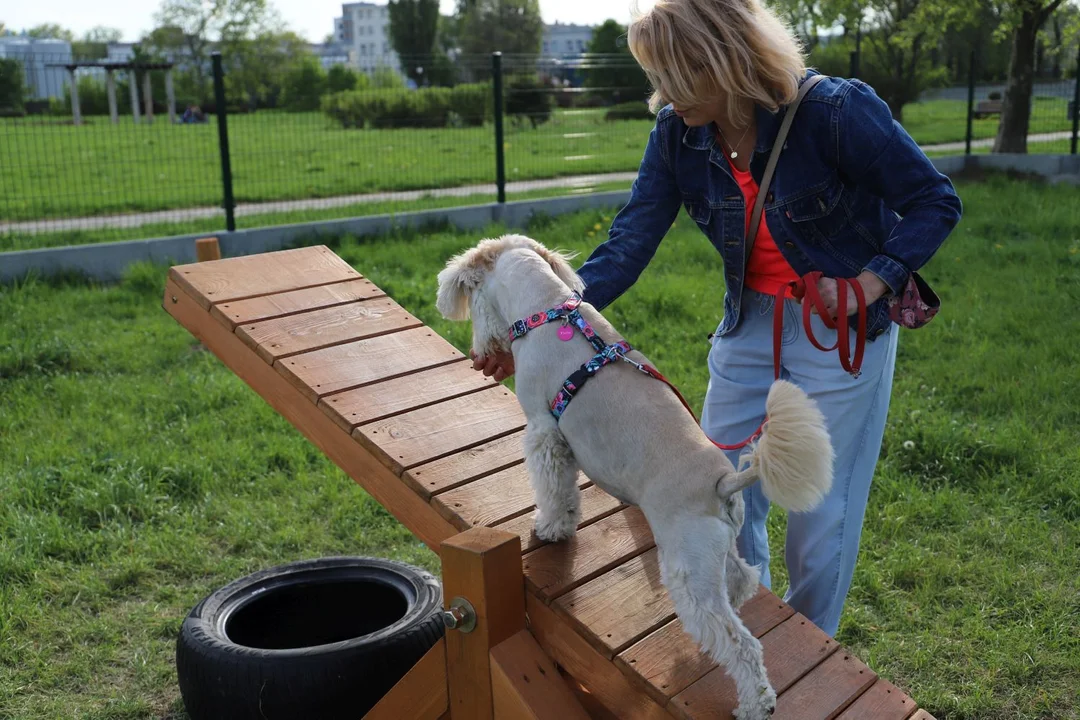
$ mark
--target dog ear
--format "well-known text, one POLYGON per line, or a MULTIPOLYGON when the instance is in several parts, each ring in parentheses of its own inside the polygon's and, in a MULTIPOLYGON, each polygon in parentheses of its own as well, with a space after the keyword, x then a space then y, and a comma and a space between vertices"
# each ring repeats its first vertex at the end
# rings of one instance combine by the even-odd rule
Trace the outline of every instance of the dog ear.
POLYGON ((481 255, 478 248, 473 248, 468 251, 451 258, 444 269, 438 275, 438 288, 436 306, 439 312, 448 320, 462 321, 469 318, 469 294, 481 286, 484 270, 480 265, 481 255))
POLYGON ((576 257, 576 253, 548 249, 539 243, 534 241, 534 250, 545 259, 558 277, 574 291, 580 293, 584 291, 585 285, 570 264, 570 260, 576 257))

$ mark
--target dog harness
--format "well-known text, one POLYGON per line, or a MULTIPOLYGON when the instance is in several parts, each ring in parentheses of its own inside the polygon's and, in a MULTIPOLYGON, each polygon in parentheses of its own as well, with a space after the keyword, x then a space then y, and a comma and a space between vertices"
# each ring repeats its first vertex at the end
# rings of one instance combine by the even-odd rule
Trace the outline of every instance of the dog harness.
MULTIPOLYGON (((857 281, 837 277, 837 318, 830 316, 817 288, 822 273, 813 271, 778 289, 774 308, 773 333, 774 380, 779 380, 781 372, 781 352, 785 293, 790 288, 794 296, 802 301, 802 320, 807 337, 816 348, 823 351, 839 350, 840 362, 845 371, 857 378, 860 374, 864 351, 867 307, 862 287, 857 281), (814 335, 810 318, 812 309, 816 309, 826 327, 837 330, 837 342, 829 348, 820 344, 814 335), (857 329, 854 355, 850 356, 847 296, 848 286, 852 289, 857 305, 857 329)), ((596 354, 566 379, 550 404, 551 412, 556 419, 560 419, 570 402, 590 378, 602 368, 618 360, 625 361, 643 373, 663 382, 671 388, 694 419, 699 422, 681 392, 654 367, 625 357, 633 349, 625 340, 607 344, 583 317, 579 309, 583 299, 573 291, 571 297, 560 305, 517 321, 509 328, 509 339, 511 343, 538 327, 562 318, 563 324, 557 333, 560 340, 569 341, 575 336, 575 327, 594 347, 596 354)), ((763 433, 768 421, 768 416, 746 440, 731 446, 711 441, 721 450, 738 450, 751 443, 763 433)))

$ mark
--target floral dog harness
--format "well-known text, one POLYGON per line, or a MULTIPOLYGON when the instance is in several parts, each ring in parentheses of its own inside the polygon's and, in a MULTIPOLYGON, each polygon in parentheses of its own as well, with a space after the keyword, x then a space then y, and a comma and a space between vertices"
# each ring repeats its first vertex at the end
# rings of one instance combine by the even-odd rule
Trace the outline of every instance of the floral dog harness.
POLYGON ((657 377, 656 371, 627 357, 627 353, 631 351, 630 345, 623 340, 608 345, 582 316, 578 308, 583 299, 574 291, 569 299, 561 305, 517 321, 509 328, 509 338, 511 342, 526 335, 532 329, 561 318, 564 324, 558 331, 559 340, 568 341, 574 336, 574 328, 578 329, 597 351, 596 355, 568 377, 550 404, 552 415, 559 419, 572 399, 585 383, 602 368, 618 360, 623 360, 649 376, 657 377))

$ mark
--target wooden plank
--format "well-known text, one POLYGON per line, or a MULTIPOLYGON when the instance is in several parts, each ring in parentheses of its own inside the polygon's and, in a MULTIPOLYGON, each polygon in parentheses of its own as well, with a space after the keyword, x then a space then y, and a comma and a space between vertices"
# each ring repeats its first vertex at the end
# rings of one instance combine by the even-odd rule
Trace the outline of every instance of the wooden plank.
POLYGON ((208 237, 195 240, 195 245, 197 262, 204 262, 217 260, 221 259, 221 255, 219 243, 217 237, 208 237))
POLYGON ((380 459, 398 476, 406 469, 524 428, 525 416, 515 396, 506 388, 496 384, 494 388, 418 409, 357 428, 353 434, 370 452, 380 459))
POLYGON ((335 306, 366 299, 384 296, 384 292, 368 280, 361 277, 353 280, 219 304, 212 307, 210 314, 233 331, 237 325, 262 321, 322 308, 335 306))
POLYGON ((655 547, 592 580, 569 591, 554 602, 552 606, 556 611, 572 620, 582 635, 605 657, 609 658, 674 618, 675 611, 667 592, 661 583, 657 548, 655 547))
POLYGON ((322 398, 319 405, 338 425, 350 432, 357 426, 497 385, 494 380, 473 369, 471 362, 459 361, 440 366, 409 375, 369 385, 322 398))
POLYGON ((919 709, 915 714, 911 716, 910 720, 936 720, 930 713, 923 709, 919 709))
MULTIPOLYGON (((675 619, 620 653, 615 659, 616 664, 632 677, 640 679, 645 689, 659 702, 666 704, 670 698, 686 688, 717 666, 710 657, 702 653, 697 643, 684 631, 681 621, 675 619)), ((759 586, 759 592, 736 611, 752 635, 759 638, 793 614, 794 610, 763 586, 759 586)))
POLYGON ((454 598, 463 597, 471 603, 476 613, 476 627, 467 633, 450 629, 446 635, 449 696, 451 713, 454 718, 493 718, 493 703, 490 650, 525 628, 525 600, 517 538, 505 532, 480 527, 471 529, 445 541, 441 551, 445 606, 449 608, 454 598))
POLYGON ((537 597, 527 593, 526 600, 529 629, 545 653, 587 689, 613 715, 621 720, 670 720, 670 715, 650 698, 645 692, 632 685, 616 667, 602 656, 537 597))
POLYGON ((876 682, 839 716, 839 720, 864 720, 868 718, 875 720, 905 720, 917 710, 917 704, 902 691, 886 679, 879 677, 876 682))
POLYGON ((391 299, 381 297, 238 326, 236 334, 268 363, 297 354, 423 326, 422 322, 391 299))
MULTIPOLYGON (((595 485, 590 485, 581 490, 581 521, 578 526, 579 530, 622 509, 628 507, 595 485)), ((522 552, 525 553, 547 544, 535 535, 534 530, 536 511, 529 512, 496 525, 500 529, 519 535, 522 543, 522 552)))
POLYGON ((342 430, 271 367, 260 359, 234 334, 229 332, 171 279, 166 286, 163 304, 166 310, 235 373, 369 493, 400 522, 422 541, 437 552, 443 540, 456 533, 456 529, 395 476, 360 447, 354 439, 342 430))
POLYGON ((645 517, 637 507, 629 507, 582 529, 572 539, 546 545, 524 556, 526 582, 530 589, 548 602, 620 564, 652 548, 655 544, 645 517))
MULTIPOLYGON (((837 644, 798 612, 761 637, 764 660, 769 680, 779 697, 808 673, 812 672, 839 648, 837 644)), ((717 712, 727 713, 736 709, 738 701, 735 684, 724 668, 716 667, 673 698, 669 706, 678 716, 686 718, 713 718, 717 712)))
MULTIPOLYGON (((535 508, 534 492, 524 465, 520 464, 435 496, 430 502, 449 521, 463 530, 476 525, 495 526, 501 522, 526 513, 535 508)), ((579 474, 578 487, 588 484, 587 478, 579 474)))
POLYGON ((194 301, 206 310, 215 304, 360 278, 358 273, 328 248, 321 245, 170 267, 169 278, 187 292, 194 301))
POLYGON ((545 654, 528 631, 524 629, 492 649, 490 653, 494 716, 498 720, 591 720, 589 716, 565 682, 561 678, 555 665, 545 654))
POLYGON ((313 402, 326 395, 401 376, 463 359, 464 355, 430 329, 421 327, 301 354, 275 363, 275 368, 291 383, 313 402))
POLYGON ((413 720, 438 720, 449 708, 447 683, 446 640, 443 636, 436 643, 374 707, 361 717, 365 720, 399 720, 406 718, 413 720))
POLYGON ((780 720, 832 720, 876 681, 877 675, 856 657, 841 649, 831 654, 828 658, 779 697, 774 717, 780 720))
POLYGON ((525 432, 516 432, 406 471, 402 477, 417 492, 428 499, 434 494, 472 481, 483 476, 507 468, 524 460, 523 440, 525 432))

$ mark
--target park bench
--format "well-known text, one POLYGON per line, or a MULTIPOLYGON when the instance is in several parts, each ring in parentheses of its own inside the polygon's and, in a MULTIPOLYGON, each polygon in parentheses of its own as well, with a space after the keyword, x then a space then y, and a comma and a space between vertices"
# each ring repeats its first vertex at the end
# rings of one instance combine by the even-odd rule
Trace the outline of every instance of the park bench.
POLYGON ((973 117, 976 119, 983 119, 992 115, 1000 115, 1002 111, 1003 101, 998 99, 991 100, 982 100, 977 103, 973 111, 973 117))
MULTIPOLYGON (((472 370, 470 360, 324 245, 172 266, 162 304, 171 315, 441 558, 445 606, 455 616, 444 638, 364 717, 375 719, 573 718, 726 718, 735 704, 734 683, 685 636, 660 581, 656 546, 641 511, 621 504, 582 477, 582 523, 574 540, 545 545, 531 533, 533 501, 521 454, 525 418, 510 389, 472 370)), ((768 674, 779 695, 776 718, 864 720, 926 720, 932 716, 764 587, 739 612, 763 645, 768 674)))

